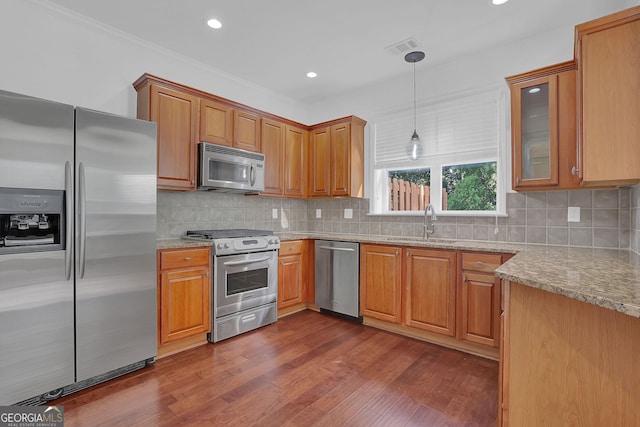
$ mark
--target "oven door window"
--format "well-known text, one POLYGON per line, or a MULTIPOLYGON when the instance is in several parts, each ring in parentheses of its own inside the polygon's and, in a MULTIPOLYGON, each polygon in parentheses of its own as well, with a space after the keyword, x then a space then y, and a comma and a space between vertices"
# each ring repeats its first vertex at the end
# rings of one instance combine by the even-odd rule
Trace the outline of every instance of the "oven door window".
POLYGON ((249 183, 250 177, 250 165, 234 163, 213 159, 209 159, 208 178, 211 181, 226 181, 240 183, 249 183))
POLYGON ((259 289, 267 288, 268 284, 268 268, 261 268, 259 269, 239 272, 227 274, 227 296, 229 296, 259 289))

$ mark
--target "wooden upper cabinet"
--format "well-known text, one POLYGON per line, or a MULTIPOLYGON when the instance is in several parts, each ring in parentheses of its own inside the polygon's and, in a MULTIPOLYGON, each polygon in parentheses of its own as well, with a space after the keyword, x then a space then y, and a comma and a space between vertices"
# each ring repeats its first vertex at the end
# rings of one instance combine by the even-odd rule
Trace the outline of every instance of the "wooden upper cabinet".
POLYGON ((261 116, 237 109, 234 112, 234 147, 246 150, 259 152, 261 147, 261 116))
POLYGON ((301 198, 306 196, 307 170, 306 166, 307 162, 307 151, 309 132, 289 125, 286 125, 286 134, 284 148, 284 163, 283 167, 284 183, 284 195, 288 196, 301 198))
POLYGON ((312 126, 308 126, 256 110, 248 106, 144 73, 133 85, 138 94, 138 118, 158 122, 158 188, 172 190, 195 190, 197 183, 197 145, 200 141, 265 153, 265 187, 263 195, 300 198, 313 197, 363 197, 364 171, 364 120, 351 116, 312 126))
POLYGON ((309 197, 328 197, 331 195, 330 182, 330 172, 331 150, 330 141, 331 127, 326 127, 312 130, 311 135, 309 159, 309 197))
POLYGON ((632 8, 576 26, 575 54, 578 68, 578 114, 579 173, 583 186, 628 185, 640 182, 640 81, 640 5, 632 8))
POLYGON ((400 324, 402 320, 402 262, 401 257, 402 249, 398 247, 371 245, 361 244, 360 249, 360 309, 361 315, 400 324))
POLYGON ((456 253, 452 251, 407 248, 405 269, 406 293, 405 325, 453 337, 456 333, 456 253))
POLYGON ((228 146, 232 146, 233 142, 233 109, 227 105, 206 99, 200 100, 200 141, 203 141, 228 146))
POLYGON ((311 131, 311 139, 309 151, 309 197, 328 197, 332 196, 345 197, 363 197, 364 191, 364 127, 366 122, 354 116, 316 126, 311 131))
POLYGON ((331 126, 331 194, 334 196, 348 196, 350 188, 351 169, 350 166, 350 149, 351 123, 345 123, 331 126))
POLYGON ((512 142, 512 187, 516 190, 570 189, 579 187, 579 180, 575 175, 576 151, 576 66, 574 61, 567 62, 506 78, 510 86, 511 98, 512 142))
POLYGON ((263 194, 276 195, 283 196, 284 182, 284 176, 283 171, 284 163, 285 125, 272 120, 262 119, 262 153, 265 154, 264 180, 265 186, 263 194))
POLYGON ((138 91, 138 118, 157 122, 158 142, 157 184, 159 189, 176 190, 192 190, 196 188, 198 116, 199 104, 199 99, 192 95, 153 84, 149 84, 138 91))

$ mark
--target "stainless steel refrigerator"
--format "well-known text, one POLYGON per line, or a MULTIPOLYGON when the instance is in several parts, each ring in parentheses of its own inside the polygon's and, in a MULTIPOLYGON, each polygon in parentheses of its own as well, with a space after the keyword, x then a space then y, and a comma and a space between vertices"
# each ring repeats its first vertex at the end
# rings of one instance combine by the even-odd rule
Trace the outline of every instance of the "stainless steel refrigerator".
POLYGON ((156 216, 156 123, 107 114, 7 92, 0 92, 0 405, 40 403, 144 366, 154 361, 157 353, 156 216))

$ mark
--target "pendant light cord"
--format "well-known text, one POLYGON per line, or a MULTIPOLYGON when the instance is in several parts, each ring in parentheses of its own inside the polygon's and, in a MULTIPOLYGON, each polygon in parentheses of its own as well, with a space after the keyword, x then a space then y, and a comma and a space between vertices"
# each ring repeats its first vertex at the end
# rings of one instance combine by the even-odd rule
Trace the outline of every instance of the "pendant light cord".
POLYGON ((414 132, 416 132, 417 112, 416 113, 417 108, 416 97, 416 73, 415 71, 416 63, 417 62, 413 61, 413 82, 414 112, 414 132))

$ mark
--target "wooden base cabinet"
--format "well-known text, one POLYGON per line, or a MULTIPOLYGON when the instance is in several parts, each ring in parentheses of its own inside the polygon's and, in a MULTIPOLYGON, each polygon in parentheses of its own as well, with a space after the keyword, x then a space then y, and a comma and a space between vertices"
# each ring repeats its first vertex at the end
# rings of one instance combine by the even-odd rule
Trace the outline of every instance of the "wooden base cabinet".
POLYGON ((456 253, 452 251, 406 248, 405 253, 406 262, 405 269, 406 311, 405 325, 449 336, 456 336, 456 253))
POLYGON ((309 244, 310 240, 295 240, 281 242, 278 259, 278 315, 281 316, 308 308, 313 303, 314 294, 309 290, 313 285, 311 278, 313 274, 312 266, 313 262, 310 258, 309 248, 313 246, 309 244))
POLYGON ((210 331, 210 320, 211 314, 210 305, 211 291, 210 268, 210 248, 194 248, 192 249, 172 249, 159 251, 159 340, 160 346, 179 340, 194 336, 199 335, 206 341, 206 333, 210 331))
POLYGON ((362 316, 366 316, 398 324, 402 322, 402 248, 398 247, 376 245, 360 244, 360 311, 362 316))
POLYGON ((463 252, 459 254, 460 266, 458 309, 459 316, 458 337, 463 340, 494 347, 499 347, 499 333, 501 286, 501 280, 495 276, 494 272, 505 260, 506 255, 469 252, 463 252))
POLYGON ((578 426, 589 427, 612 426, 640 426, 640 411, 637 406, 640 393, 640 319, 566 297, 516 283, 505 282, 502 329, 503 340, 500 371, 499 420, 501 426, 578 426))

